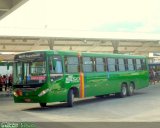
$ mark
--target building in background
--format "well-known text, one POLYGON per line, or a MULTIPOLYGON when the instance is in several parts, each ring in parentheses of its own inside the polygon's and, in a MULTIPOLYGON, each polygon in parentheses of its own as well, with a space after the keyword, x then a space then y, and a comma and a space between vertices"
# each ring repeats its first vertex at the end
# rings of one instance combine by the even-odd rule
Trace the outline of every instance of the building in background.
POLYGON ((151 52, 153 53, 149 53, 149 63, 160 63, 160 52, 151 52))

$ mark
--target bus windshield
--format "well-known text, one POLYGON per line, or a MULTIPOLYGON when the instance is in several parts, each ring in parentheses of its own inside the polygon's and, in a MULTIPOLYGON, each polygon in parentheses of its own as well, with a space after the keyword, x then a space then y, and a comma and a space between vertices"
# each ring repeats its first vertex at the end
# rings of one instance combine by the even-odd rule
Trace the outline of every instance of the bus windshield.
POLYGON ((22 85, 31 84, 40 84, 45 82, 46 78, 46 62, 44 58, 32 58, 30 57, 29 59, 25 58, 27 59, 18 60, 18 61, 14 63, 14 81, 13 81, 15 85, 24 84, 22 85))

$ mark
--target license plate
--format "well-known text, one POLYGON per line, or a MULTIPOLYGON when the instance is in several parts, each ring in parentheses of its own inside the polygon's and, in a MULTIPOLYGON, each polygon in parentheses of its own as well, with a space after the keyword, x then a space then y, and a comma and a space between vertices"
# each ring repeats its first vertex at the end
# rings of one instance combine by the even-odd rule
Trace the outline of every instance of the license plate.
POLYGON ((24 99, 25 102, 31 102, 31 99, 24 99))

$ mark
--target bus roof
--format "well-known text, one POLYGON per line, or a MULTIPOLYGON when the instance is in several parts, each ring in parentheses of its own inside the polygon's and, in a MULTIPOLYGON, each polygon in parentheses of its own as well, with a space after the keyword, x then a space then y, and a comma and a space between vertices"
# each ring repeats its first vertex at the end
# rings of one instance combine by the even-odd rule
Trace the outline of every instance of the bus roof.
POLYGON ((88 56, 103 57, 107 57, 105 56, 109 57, 113 57, 114 59, 114 57, 118 58, 116 57, 121 58, 146 58, 146 56, 138 55, 123 54, 108 53, 101 53, 87 52, 83 52, 71 51, 67 51, 53 50, 33 50, 35 51, 30 51, 19 53, 20 54, 28 53, 39 52, 51 53, 65 55, 76 55, 81 54, 83 56, 88 56))

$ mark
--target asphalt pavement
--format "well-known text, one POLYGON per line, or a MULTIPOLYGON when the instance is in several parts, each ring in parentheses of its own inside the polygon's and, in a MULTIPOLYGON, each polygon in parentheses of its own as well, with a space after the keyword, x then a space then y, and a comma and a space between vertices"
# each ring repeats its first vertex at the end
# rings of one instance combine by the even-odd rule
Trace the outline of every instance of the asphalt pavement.
POLYGON ((13 101, 13 97, 5 94, 5 92, 1 92, 0 95, 0 121, 3 122, 160 122, 160 83, 156 83, 156 85, 150 85, 149 87, 142 89, 136 91, 134 96, 132 96, 124 98, 118 98, 113 96, 109 97, 101 98, 97 98, 93 97, 81 100, 76 101, 74 107, 72 108, 68 108, 65 103, 54 103, 48 104, 47 108, 42 108, 38 105, 40 104, 26 103, 14 103, 13 101))

